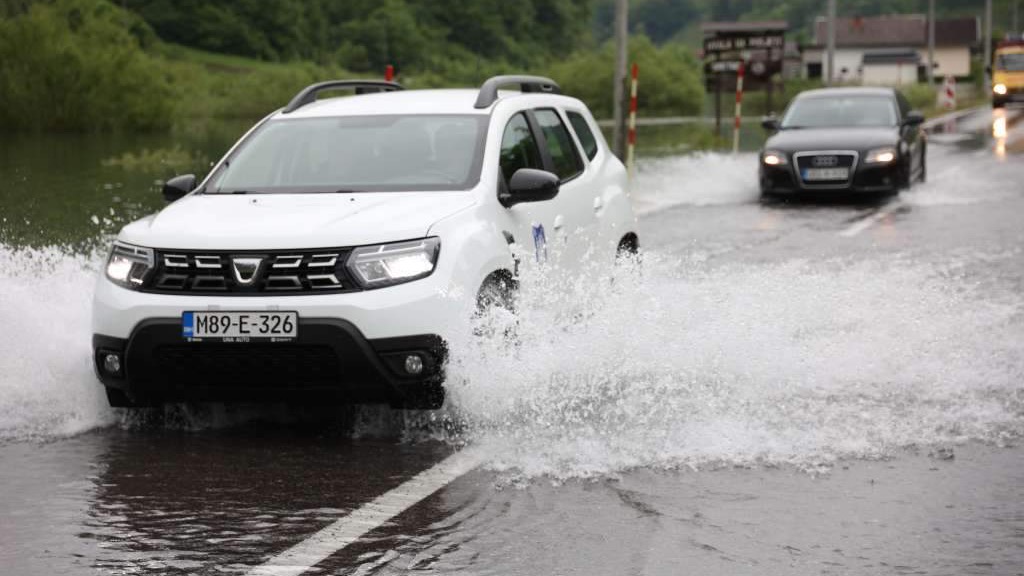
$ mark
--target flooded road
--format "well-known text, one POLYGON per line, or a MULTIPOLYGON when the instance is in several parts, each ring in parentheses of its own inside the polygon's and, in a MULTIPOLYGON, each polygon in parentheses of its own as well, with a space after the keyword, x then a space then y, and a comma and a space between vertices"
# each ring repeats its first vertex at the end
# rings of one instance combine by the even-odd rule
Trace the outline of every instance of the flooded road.
MULTIPOLYGON (((1024 126, 1020 110, 976 113, 934 128, 928 155, 929 181, 893 198, 861 202, 760 203, 754 154, 667 156, 643 161, 634 193, 646 254, 641 266, 616 271, 614 281, 565 286, 539 270, 526 269, 516 346, 487 337, 453 345, 449 407, 435 414, 393 412, 383 407, 325 408, 177 406, 158 412, 116 412, 108 409, 89 367, 88 312, 93 274, 103 255, 34 243, 35 226, 6 224, 4 232, 37 248, 0 247, 0 487, 0 572, 12 574, 634 574, 1024 574, 1024 278, 1024 126)), ((112 216, 100 200, 32 216, 49 222, 74 221, 63 237, 82 244, 89 221, 147 209, 146 201, 125 195, 112 216)), ((119 181, 123 186, 149 186, 154 176, 144 170, 119 181)))

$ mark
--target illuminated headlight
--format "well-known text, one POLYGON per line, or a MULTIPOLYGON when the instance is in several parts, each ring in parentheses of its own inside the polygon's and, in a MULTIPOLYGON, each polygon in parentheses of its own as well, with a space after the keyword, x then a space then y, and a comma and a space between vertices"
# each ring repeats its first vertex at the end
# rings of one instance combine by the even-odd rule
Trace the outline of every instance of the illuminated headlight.
POLYGON ((890 146, 869 151, 866 157, 865 162, 868 164, 886 164, 895 160, 896 156, 896 150, 890 146))
POLYGON ((113 282, 125 288, 137 290, 142 286, 154 265, 154 257, 153 250, 119 242, 115 242, 106 266, 106 276, 113 282))
POLYGON ((1007 89, 1006 84, 998 83, 993 86, 993 93, 1000 95, 1004 95, 1007 93, 1007 89))
POLYGON ((347 262, 347 267, 360 284, 365 288, 374 288, 408 282, 428 276, 434 271, 440 246, 439 238, 434 237, 420 240, 356 248, 351 254, 347 262))
POLYGON ((774 166, 783 165, 787 164, 786 154, 775 151, 765 151, 762 158, 765 165, 774 166))

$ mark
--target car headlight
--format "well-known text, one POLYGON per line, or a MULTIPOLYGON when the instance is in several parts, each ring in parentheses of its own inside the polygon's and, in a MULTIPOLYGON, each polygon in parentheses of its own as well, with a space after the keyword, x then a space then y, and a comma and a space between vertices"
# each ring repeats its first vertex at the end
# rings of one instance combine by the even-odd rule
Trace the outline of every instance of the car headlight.
POLYGON ((138 290, 144 283, 147 276, 154 266, 154 254, 152 249, 119 242, 114 242, 106 267, 106 275, 112 282, 129 289, 138 290))
POLYGON ((999 95, 1005 95, 1007 92, 1007 88, 1005 84, 1001 83, 998 83, 993 86, 993 92, 999 95))
POLYGON ((364 288, 377 288, 416 280, 430 275, 435 267, 440 247, 440 238, 433 237, 419 240, 355 248, 347 260, 347 268, 364 288))
POLYGON ((890 163, 896 159, 896 150, 892 147, 885 147, 883 148, 873 149, 868 152, 865 158, 865 164, 885 164, 890 163))
POLYGON ((781 152, 768 150, 763 153, 762 158, 763 163, 770 166, 785 165, 788 163, 786 156, 786 154, 781 152))

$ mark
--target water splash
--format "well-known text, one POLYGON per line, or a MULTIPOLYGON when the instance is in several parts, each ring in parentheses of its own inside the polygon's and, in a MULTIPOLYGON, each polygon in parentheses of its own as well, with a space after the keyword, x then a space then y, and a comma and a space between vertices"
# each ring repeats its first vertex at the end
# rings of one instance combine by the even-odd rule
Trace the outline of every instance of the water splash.
POLYGON ((90 315, 92 293, 98 256, 69 254, 67 250, 55 247, 40 249, 13 249, 0 245, 0 337, 0 440, 68 435, 113 422, 114 416, 92 371, 90 315))
POLYGON ((1018 343, 1024 340, 1019 299, 986 300, 968 283, 938 276, 942 272, 896 258, 869 262, 838 260, 714 268, 647 255, 641 268, 624 266, 611 277, 592 276, 585 282, 565 282, 542 271, 527 271, 516 320, 490 319, 506 326, 457 346, 453 362, 452 405, 466 424, 467 434, 491 456, 490 467, 526 476, 581 477, 610 474, 636 467, 668 468, 725 464, 789 464, 815 470, 846 457, 881 457, 906 446, 977 439, 999 442, 1024 433, 1024 355, 1018 343), (516 337, 505 338, 510 326, 516 337))

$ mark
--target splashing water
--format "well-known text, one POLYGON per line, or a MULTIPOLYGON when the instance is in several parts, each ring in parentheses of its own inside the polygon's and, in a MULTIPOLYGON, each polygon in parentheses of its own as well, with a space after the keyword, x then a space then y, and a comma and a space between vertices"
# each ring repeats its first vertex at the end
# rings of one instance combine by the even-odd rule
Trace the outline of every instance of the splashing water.
POLYGON ((0 440, 72 434, 114 422, 114 413, 110 410, 92 371, 90 341, 90 308, 98 256, 71 256, 62 248, 28 249, 16 250, 0 245, 0 422, 0 440))
MULTIPOLYGON (((516 316, 496 312, 483 320, 492 326, 453 340, 447 413, 397 417, 384 409, 361 409, 354 414, 356 436, 413 428, 482 447, 491 468, 525 476, 581 477, 610 474, 636 467, 784 464, 815 470, 846 457, 879 458, 912 445, 978 440, 1003 443, 1024 433, 1024 322, 1019 295, 978 288, 947 270, 893 256, 868 261, 840 259, 728 265, 691 259, 682 262, 647 252, 642 264, 597 271, 567 282, 544 269, 525 268, 516 316)), ((0 248, 0 440, 61 436, 132 419, 109 409, 90 367, 89 310, 98 256, 75 256, 61 249, 17 249, 0 248)), ((681 156, 641 163, 635 202, 641 214, 685 204, 746 203, 757 198, 754 156, 681 156)), ((185 411, 161 424, 192 429, 229 426, 275 416, 276 408, 185 411)), ((903 195, 910 204, 971 202, 979 199, 955 172, 903 195)), ((1020 256, 1018 251, 1000 255, 967 254, 961 266, 1020 256)), ((1017 177, 1009 165, 985 172, 1008 186, 1017 177)))
POLYGON ((699 206, 756 202, 760 194, 757 176, 757 155, 750 153, 732 155, 713 153, 699 153, 690 155, 659 158, 639 162, 632 200, 637 214, 644 215, 675 206, 684 205, 694 205, 699 206))
POLYGON ((612 474, 635 467, 667 468, 727 464, 786 463, 814 471, 844 457, 881 457, 906 446, 977 439, 999 442, 1024 432, 1024 363, 1019 303, 983 301, 971 286, 937 277, 940 272, 897 260, 869 262, 802 262, 714 269, 684 265, 648 254, 641 267, 623 267, 613 275, 566 283, 538 271, 527 271, 516 320, 498 316, 487 321, 512 323, 456 348, 452 369, 451 404, 466 423, 468 436, 491 456, 490 467, 527 476, 547 475, 562 478, 612 474), (503 336, 511 329, 514 342, 503 336))

